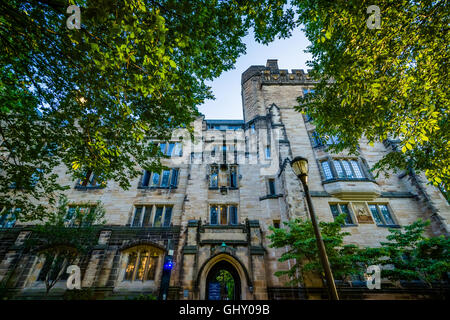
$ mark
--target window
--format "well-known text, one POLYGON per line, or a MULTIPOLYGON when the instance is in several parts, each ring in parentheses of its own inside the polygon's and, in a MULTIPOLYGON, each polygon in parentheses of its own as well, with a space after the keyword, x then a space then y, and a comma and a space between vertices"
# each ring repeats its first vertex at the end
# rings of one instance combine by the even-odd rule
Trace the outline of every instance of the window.
POLYGON ((305 96, 309 93, 313 93, 316 91, 313 89, 303 88, 303 95, 305 96))
POLYGON ((450 205, 450 194, 449 189, 448 191, 444 183, 443 182, 439 184, 438 187, 441 192, 446 200, 450 205))
POLYGON ((175 142, 175 146, 173 151, 173 155, 178 156, 182 156, 182 144, 177 142, 176 144, 175 142))
POLYGON ((182 144, 179 142, 170 142, 168 143, 160 143, 159 145, 161 153, 162 153, 165 155, 170 157, 175 156, 182 156, 182 144))
POLYGON ((235 225, 238 223, 237 208, 236 206, 232 205, 211 205, 210 210, 210 224, 213 225, 235 225))
POLYGON ((69 275, 66 271, 68 264, 67 258, 59 255, 56 255, 52 257, 48 257, 45 261, 43 266, 38 276, 37 281, 45 281, 48 274, 48 279, 52 281, 56 279, 61 271, 61 275, 59 280, 68 280, 69 275))
POLYGON ((331 145, 339 143, 339 138, 335 135, 331 135, 327 137, 326 142, 327 145, 331 145))
POLYGON ((275 179, 268 179, 269 195, 274 195, 276 194, 275 189, 275 179))
POLYGON ((330 161, 328 160, 321 162, 322 169, 326 180, 339 179, 347 180, 351 180, 366 179, 366 177, 358 161, 353 159, 334 159, 330 161), (331 165, 333 167, 336 173, 333 173, 331 165))
POLYGON ((211 165, 210 170, 210 188, 218 188, 218 175, 219 169, 218 165, 211 165))
POLYGON ((312 139, 313 147, 320 147, 326 145, 331 145, 339 143, 339 138, 335 135, 331 135, 324 138, 319 135, 316 131, 312 131, 311 134, 312 139))
POLYGON ((330 204, 330 209, 335 220, 339 215, 344 214, 345 214, 345 225, 352 225, 354 224, 348 207, 348 204, 330 204))
POLYGON ((273 227, 277 229, 281 228, 280 227, 280 220, 273 220, 273 227))
POLYGON ((169 227, 171 224, 172 213, 173 207, 166 205, 149 205, 145 206, 136 206, 135 209, 131 224, 134 227, 169 227))
POLYGON ((127 265, 125 270, 124 281, 142 281, 155 280, 155 276, 157 267, 158 259, 158 253, 155 249, 149 248, 137 250, 129 253, 127 265))
POLYGON ((68 211, 65 218, 65 226, 68 227, 72 227, 79 226, 80 224, 84 225, 88 224, 88 223, 85 218, 85 217, 91 210, 95 210, 95 206, 69 206, 68 211))
POLYGON ((266 159, 271 159, 271 151, 270 146, 266 146, 265 151, 265 155, 266 159))
POLYGON ((88 171, 88 172, 84 174, 85 178, 79 180, 77 186, 75 187, 90 188, 94 188, 103 187, 105 184, 99 176, 95 174, 91 171, 88 171))
POLYGON ((210 165, 209 184, 209 188, 217 188, 220 186, 225 186, 225 182, 229 188, 238 188, 238 165, 221 165, 219 168, 219 165, 210 165), (226 182, 225 179, 225 175, 220 175, 220 181, 219 178, 219 171, 226 171, 226 182))
POLYGON ((333 179, 333 174, 330 167, 329 162, 325 161, 324 161, 321 163, 323 171, 325 176, 325 180, 328 180, 333 179))
POLYGON ((174 168, 176 169, 163 170, 162 173, 157 173, 144 170, 144 173, 142 177, 140 187, 148 187, 169 188, 173 188, 177 186, 178 178, 178 174, 179 168, 174 168))
POLYGON ((229 172, 230 182, 229 184, 230 188, 236 188, 238 187, 237 180, 237 166, 230 166, 229 172))
POLYGON ((321 139, 320 138, 320 137, 316 131, 313 131, 311 135, 312 135, 313 147, 316 147, 323 146, 323 143, 321 139))
POLYGON ((251 133, 255 133, 255 124, 254 123, 250 125, 251 131, 251 133))
POLYGON ((5 208, 1 207, 0 208, 0 228, 12 228, 15 224, 16 220, 16 216, 15 212, 21 211, 20 210, 20 208, 16 208, 14 211, 14 213, 12 209, 8 209, 2 210, 5 208))
POLYGON ((396 224, 389 210, 387 205, 383 204, 369 204, 369 208, 375 221, 377 225, 382 226, 392 225, 396 225, 396 224))

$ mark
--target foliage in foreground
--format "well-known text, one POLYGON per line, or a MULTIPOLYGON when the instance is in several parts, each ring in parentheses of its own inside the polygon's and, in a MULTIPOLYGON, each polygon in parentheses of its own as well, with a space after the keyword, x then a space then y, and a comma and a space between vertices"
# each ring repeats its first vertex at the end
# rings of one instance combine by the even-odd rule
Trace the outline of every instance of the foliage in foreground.
POLYGON ((27 250, 45 259, 44 265, 41 271, 46 273, 44 280, 47 294, 62 277, 66 272, 67 267, 77 262, 78 267, 84 257, 89 254, 92 248, 98 242, 98 236, 99 226, 105 223, 104 217, 105 212, 100 202, 86 210, 81 210, 79 206, 71 212, 72 216, 68 217, 68 202, 66 197, 61 197, 58 207, 44 224, 37 225, 32 228, 31 237, 26 240, 24 244, 27 250))
MULTIPOLYGON (((333 274, 336 280, 348 281, 357 276, 363 277, 369 265, 380 265, 382 270, 381 276, 399 284, 400 280, 410 281, 415 280, 422 280, 431 287, 433 282, 447 280, 446 275, 450 270, 450 240, 442 236, 429 238, 423 235, 425 228, 430 222, 419 220, 400 229, 389 229, 390 234, 387 238, 388 242, 381 242, 381 246, 376 248, 360 248, 352 244, 344 245, 344 238, 351 233, 342 231, 342 224, 344 220, 344 215, 340 215, 334 222, 320 222, 319 225, 333 274)), ((315 272, 324 282, 325 276, 319 258, 319 254, 311 221, 297 218, 285 223, 286 228, 270 228, 273 233, 267 237, 271 240, 270 247, 279 248, 289 247, 288 251, 283 253, 279 261, 283 262, 289 260, 294 261, 289 270, 276 271, 275 276, 287 275, 290 280, 289 284, 303 283, 303 272, 315 272)))

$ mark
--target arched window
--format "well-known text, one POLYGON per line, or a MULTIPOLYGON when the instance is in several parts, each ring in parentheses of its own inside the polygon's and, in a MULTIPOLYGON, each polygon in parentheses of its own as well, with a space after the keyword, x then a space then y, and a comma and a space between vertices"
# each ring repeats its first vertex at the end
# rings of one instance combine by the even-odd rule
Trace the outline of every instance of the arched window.
POLYGON ((137 246, 127 250, 128 255, 126 265, 123 281, 144 281, 155 280, 156 271, 158 267, 159 257, 162 253, 162 250, 151 246, 137 246))

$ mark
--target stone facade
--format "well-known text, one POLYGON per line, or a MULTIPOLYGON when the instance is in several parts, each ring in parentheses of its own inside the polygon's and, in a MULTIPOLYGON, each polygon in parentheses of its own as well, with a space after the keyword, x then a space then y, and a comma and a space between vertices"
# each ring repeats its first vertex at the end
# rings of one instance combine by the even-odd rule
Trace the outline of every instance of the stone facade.
MULTIPOLYGON (((79 259, 83 287, 93 289, 98 297, 122 298, 143 293, 152 293, 163 299, 206 299, 209 295, 208 276, 218 262, 236 274, 239 284, 235 297, 250 300, 256 299, 321 298, 324 294, 318 281, 311 279, 303 288, 285 287, 286 279, 273 276, 277 270, 287 269, 292 261, 281 263, 277 260, 283 252, 269 247, 269 226, 278 225, 297 216, 307 217, 307 208, 302 189, 289 164, 289 160, 296 156, 306 157, 309 162, 309 187, 318 220, 333 221, 332 204, 338 210, 348 209, 351 221, 345 228, 352 234, 345 241, 362 246, 377 246, 388 234, 388 227, 400 227, 421 218, 433 220, 429 235, 448 234, 450 215, 449 204, 439 190, 425 183, 424 177, 408 172, 375 179, 369 170, 385 153, 393 151, 390 142, 369 146, 364 139, 360 141, 360 155, 329 154, 325 143, 315 140, 313 123, 293 109, 299 97, 312 88, 313 82, 302 70, 279 70, 276 60, 268 60, 266 66, 252 66, 242 74, 242 94, 244 120, 205 120, 202 116, 194 122, 194 143, 190 139, 188 133, 182 130, 174 133, 171 148, 178 142, 182 144, 182 152, 174 152, 171 158, 162 160, 167 167, 178 169, 177 174, 171 171, 165 176, 146 175, 131 182, 131 189, 123 190, 112 180, 102 188, 79 185, 68 177, 63 166, 58 169, 60 183, 75 186, 66 192, 71 205, 91 205, 100 200, 105 208, 107 223, 99 232, 99 242, 89 256, 79 259), (149 279, 139 280, 140 264, 130 269, 130 260, 136 258, 147 266, 141 272, 153 272, 149 279), (141 259, 145 252, 153 254, 151 264, 141 259), (173 269, 163 267, 169 261, 173 261, 173 269)), ((41 297, 44 291, 43 282, 38 280, 44 262, 39 255, 23 252, 22 242, 29 234, 29 224, 18 223, 12 228, 0 228, 0 280, 8 278, 15 297, 41 297)), ((434 292, 389 291, 378 293, 378 298, 430 297, 434 292)), ((372 298, 377 295, 361 288, 356 290, 342 289, 343 295, 352 298, 372 298)), ((62 280, 52 291, 56 296, 66 289, 62 280)))

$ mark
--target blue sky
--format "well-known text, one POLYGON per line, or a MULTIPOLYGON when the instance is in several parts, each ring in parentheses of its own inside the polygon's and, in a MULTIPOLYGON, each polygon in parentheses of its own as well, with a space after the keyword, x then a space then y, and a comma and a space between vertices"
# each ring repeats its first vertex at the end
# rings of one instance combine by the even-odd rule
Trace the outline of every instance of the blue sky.
POLYGON ((238 58, 234 69, 224 73, 218 78, 208 83, 212 88, 213 93, 216 98, 215 100, 208 100, 203 104, 199 106, 199 111, 204 114, 206 119, 243 119, 242 109, 241 88, 241 75, 246 69, 252 65, 265 65, 268 59, 278 59, 278 65, 280 69, 288 69, 289 73, 293 69, 308 69, 306 62, 312 59, 311 55, 304 52, 309 44, 310 44, 301 30, 297 28, 288 39, 276 40, 268 45, 263 45, 254 41, 253 32, 243 39, 247 46, 246 54, 238 58))

